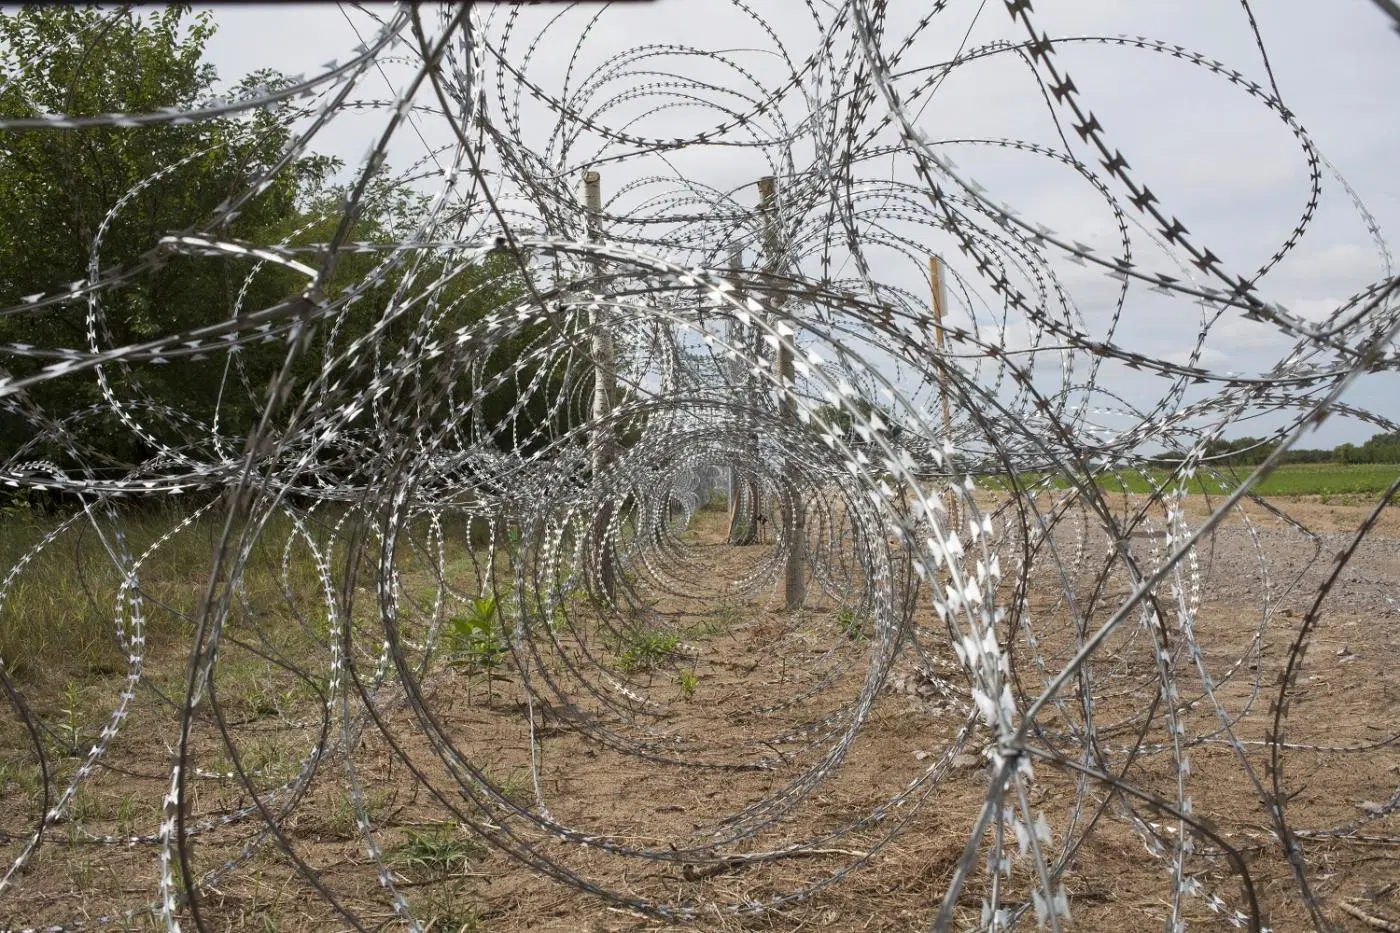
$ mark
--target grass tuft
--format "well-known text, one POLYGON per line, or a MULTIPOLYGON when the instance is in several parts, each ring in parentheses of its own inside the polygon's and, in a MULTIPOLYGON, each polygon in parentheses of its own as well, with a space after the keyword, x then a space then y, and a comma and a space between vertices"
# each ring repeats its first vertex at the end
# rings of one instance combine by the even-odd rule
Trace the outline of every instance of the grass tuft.
POLYGON ((479 840, 466 834, 456 825, 434 827, 421 831, 405 830, 405 841, 390 853, 390 860, 409 871, 417 871, 440 876, 462 868, 469 861, 482 858, 486 853, 485 845, 479 840))
POLYGON ((630 632, 618 656, 618 668, 627 674, 650 670, 660 666, 678 654, 681 638, 676 634, 637 629, 630 632))

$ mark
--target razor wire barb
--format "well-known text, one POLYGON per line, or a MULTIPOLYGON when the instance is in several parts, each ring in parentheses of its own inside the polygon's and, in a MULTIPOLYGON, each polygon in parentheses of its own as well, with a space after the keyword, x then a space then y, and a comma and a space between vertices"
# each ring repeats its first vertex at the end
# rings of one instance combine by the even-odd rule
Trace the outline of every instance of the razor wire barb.
MULTIPOLYGON (((230 120, 237 129, 112 195, 72 276, 0 309, 8 336, 39 320, 81 321, 79 342, 0 344, 0 406, 27 434, 0 474, 16 502, 59 501, 66 510, 15 555, 0 585, 0 609, 16 627, 42 567, 59 566, 101 612, 121 661, 100 721, 55 720, 17 656, 0 658, 7 703, 0 912, 14 928, 92 931, 150 919, 166 929, 213 929, 221 891, 278 861, 304 880, 324 915, 363 931, 391 918, 417 932, 436 923, 396 854, 431 837, 391 828, 402 783, 419 809, 566 886, 661 919, 696 922, 776 911, 840 884, 915 833, 971 750, 982 756, 981 789, 924 922, 936 930, 1068 926, 1079 857, 1114 825, 1147 849, 1173 931, 1201 907, 1236 927, 1267 928, 1246 850, 1272 846, 1288 864, 1287 893, 1319 930, 1332 924, 1310 845, 1353 839, 1400 807, 1400 787, 1384 788, 1363 819, 1299 825, 1289 763, 1312 751, 1378 758, 1400 735, 1333 746, 1289 737, 1301 668, 1329 593, 1397 490, 1392 485, 1338 555, 1286 638, 1284 669, 1266 683, 1265 644, 1323 546, 1321 537, 1254 492, 1287 450, 1331 413, 1400 431, 1344 396, 1361 373, 1395 372, 1400 284, 1378 224, 1281 98, 1247 3, 1262 64, 1230 64, 1152 37, 1049 36, 1031 0, 995 1, 973 18, 1005 16, 1006 34, 933 61, 931 38, 964 22, 966 5, 941 0, 909 16, 868 0, 794 2, 783 19, 736 0, 713 0, 736 30, 725 49, 653 42, 597 53, 626 6, 408 5, 367 10, 378 25, 342 63, 226 98, 148 112, 54 112, 34 101, 0 118, 0 161, 16 134, 147 133, 230 120), (1253 268, 1189 229, 1128 159, 1065 49, 1172 62, 1279 122, 1303 167, 1299 214, 1253 268), (748 603, 779 604, 785 635, 806 653, 751 646, 747 671, 780 676, 781 689, 723 700, 746 734, 676 717, 701 683, 693 668, 661 678, 748 603), (813 820, 893 688, 943 697, 920 740, 932 761, 865 811, 813 820), (624 802, 655 772, 756 783, 688 824, 619 829, 560 777, 560 755, 611 755, 624 802), (1377 277, 1320 317, 1272 301, 1270 283, 1334 202, 1353 212, 1375 243, 1377 277), (103 250, 143 199, 159 197, 184 168, 276 133, 286 145, 219 204, 114 265, 103 250), (1045 140, 940 133, 923 115, 952 75, 993 64, 1025 77, 1055 131, 1045 140), (338 125, 366 124, 364 158, 296 229, 256 243, 230 233, 338 125), (1110 221, 1094 245, 1020 216, 978 172, 991 153, 1049 166, 1110 221), (239 285, 212 314, 114 341, 125 295, 171 264, 227 268, 239 285), (1202 608, 1230 583, 1208 573, 1221 528, 1238 520, 1259 572, 1258 610, 1244 641, 1222 641, 1202 608), (376 879, 383 916, 310 854, 297 826, 325 808, 329 786, 376 879), (78 848, 138 879, 80 908, 33 899, 46 860, 78 848), (823 866, 782 887, 742 884, 686 895, 619 882, 637 864, 681 869, 686 880, 808 858, 823 866), (1211 340, 1240 320, 1268 328, 1291 345, 1252 375, 1211 368, 1211 340), (1216 814, 1191 759, 1225 752, 1260 812, 1248 831, 1216 814), (1263 415, 1274 419, 1271 455, 1243 480, 1219 470, 1210 445, 1263 415), (159 370, 221 372, 213 405, 178 405, 147 390, 159 370), (1152 355, 1133 334, 1147 306, 1196 323, 1184 353, 1152 355), (1314 549, 1307 566, 1278 561, 1240 505, 1253 503, 1314 549), (126 775, 140 818, 84 819, 100 780, 126 775), (481 709, 521 730, 520 781, 504 778, 481 709), (395 195, 417 206, 367 240, 360 222, 395 195), (728 512, 718 548, 700 546, 688 531, 719 501, 728 512), (58 411, 35 394, 59 385, 87 385, 94 403, 58 411), (101 423, 141 453, 120 463, 92 445, 101 423), (1184 507, 1204 476, 1226 490, 1202 518, 1184 507), (1115 283, 1081 300, 1067 263, 1115 283), (840 628, 815 639, 804 625, 816 609, 839 611, 840 628), (151 568, 193 554, 183 590, 151 568), (1149 397, 1120 388, 1123 370, 1156 377, 1149 397), (422 158, 392 169, 391 149, 417 138, 422 158), (928 284, 945 289, 949 307, 930 310, 928 284)), ((132 12, 124 7, 48 48, 93 42, 132 12)), ((0 93, 20 94, 38 56, 5 62, 0 93)))

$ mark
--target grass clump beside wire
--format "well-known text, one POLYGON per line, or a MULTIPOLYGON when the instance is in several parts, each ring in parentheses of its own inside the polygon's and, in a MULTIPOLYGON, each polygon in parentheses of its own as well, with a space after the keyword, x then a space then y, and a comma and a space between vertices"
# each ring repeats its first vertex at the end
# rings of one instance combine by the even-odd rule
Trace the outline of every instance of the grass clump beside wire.
POLYGON ((852 609, 846 608, 837 613, 836 624, 842 635, 853 641, 863 640, 865 636, 863 619, 856 614, 852 609))
POLYGON ((675 657, 679 652, 681 640, 679 635, 642 629, 634 629, 627 634, 619 652, 617 662, 619 669, 626 673, 635 673, 650 670, 660 666, 675 657))
POLYGON ((456 825, 433 826, 420 831, 411 829, 405 830, 405 841, 389 853, 391 861, 405 870, 435 876, 441 876, 463 868, 469 861, 481 859, 486 853, 486 846, 479 840, 467 835, 456 825))

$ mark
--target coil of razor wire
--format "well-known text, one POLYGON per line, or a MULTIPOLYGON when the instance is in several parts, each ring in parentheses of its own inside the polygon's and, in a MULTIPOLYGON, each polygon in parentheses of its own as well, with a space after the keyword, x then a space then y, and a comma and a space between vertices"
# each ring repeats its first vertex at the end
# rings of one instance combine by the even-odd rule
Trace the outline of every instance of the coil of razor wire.
POLYGON ((918 925, 946 929, 1066 928, 1083 852, 1114 832, 1144 848, 1171 930, 1204 911, 1241 928, 1269 926, 1245 851, 1270 846, 1288 865, 1280 897, 1329 929, 1315 842, 1363 835, 1400 806, 1400 786, 1367 787, 1376 804, 1363 819, 1311 824, 1290 813, 1294 762, 1318 751, 1393 757, 1393 722, 1368 743, 1331 748, 1294 724, 1301 664, 1334 584, 1397 490, 1393 484, 1320 579, 1272 554, 1276 536, 1248 523, 1237 533, 1261 580, 1245 637, 1222 641, 1202 616, 1231 582, 1209 572, 1221 531, 1251 503, 1280 517, 1322 566, 1324 538, 1254 492, 1283 454, 1327 415, 1345 415, 1392 433, 1400 426, 1345 396, 1360 374, 1395 371, 1400 283, 1378 224, 1279 94, 1262 41, 1258 61, 1226 63, 1163 39, 1049 35, 1031 0, 984 4, 1004 34, 939 59, 934 38, 965 27, 968 4, 794 3, 782 18, 738 0, 714 1, 732 47, 614 43, 609 27, 639 12, 617 5, 380 7, 378 33, 315 74, 188 111, 44 114, 0 121, 4 134, 118 127, 140 134, 191 121, 272 115, 293 141, 278 163, 207 215, 150 243, 136 262, 108 265, 103 243, 130 206, 170 181, 176 163, 113 198, 79 276, 0 310, 5 319, 81 318, 81 342, 1 345, 0 404, 32 437, 2 468, 5 488, 75 504, 6 570, 0 612, 11 612, 38 566, 95 539, 117 582, 108 627, 124 662, 88 746, 61 757, 11 658, 0 659, 14 759, 38 768, 38 790, 5 806, 0 912, 14 928, 106 930, 144 918, 212 930, 222 889, 275 861, 304 882, 326 920, 370 930, 373 898, 411 930, 432 925, 392 858, 394 813, 377 786, 411 786, 416 807, 471 832, 528 870, 618 906, 677 922, 772 913, 842 885, 920 832, 970 752, 983 767, 966 819, 946 822, 955 853, 918 925), (1295 217, 1248 263, 1187 227, 1151 170, 1138 171, 1074 67, 1080 53, 1169 62, 1280 125, 1302 174, 1295 217), (226 235, 229 224, 339 124, 366 120, 368 151, 318 234, 251 244, 226 235), (1375 245, 1374 280, 1319 317, 1280 305, 1271 284, 1326 209, 1352 211, 1375 245), (171 262, 227 265, 244 285, 208 323, 117 345, 110 316, 122 290, 171 262), (1017 101, 1054 127, 1044 139, 944 131, 922 115, 948 81, 1000 67, 1029 81, 1017 101), (710 715, 689 712, 651 657, 697 658, 741 605, 760 605, 777 634, 725 661, 764 689, 735 686, 710 715), (1092 244, 1021 216, 979 167, 1001 157, 1039 166, 1108 221, 1092 244), (941 697, 915 742, 929 753, 913 777, 864 776, 871 725, 899 685, 941 697), (368 899, 309 850, 303 830, 333 786, 380 889, 368 899), (46 863, 77 850, 136 879, 84 906, 32 899, 46 863), (1288 346, 1255 372, 1222 372, 1210 363, 1219 335, 1241 320, 1267 328, 1288 346), (180 411, 144 388, 159 366, 221 369, 218 405, 180 411), (681 890, 620 880, 652 868, 702 879, 739 865, 795 865, 801 880, 681 890), (1248 835, 1217 812, 1192 760, 1226 754, 1258 814, 1248 835), (732 787, 678 827, 635 817, 660 806, 646 774, 732 787), (354 239, 354 219, 383 191, 422 194, 424 211, 388 242, 354 239), (1246 478, 1225 477, 1211 443, 1263 418, 1275 452, 1246 478), (255 659, 287 686, 261 703, 293 711, 268 733, 238 695, 236 659, 255 659), (129 778, 147 820, 83 821, 84 794, 112 774, 129 778), (151 584, 149 568, 180 550, 198 555, 196 582, 178 594, 151 584), (83 441, 99 421, 139 441, 140 462, 115 464, 83 441), (75 411, 46 410, 37 386, 96 384, 101 402, 75 411), (1162 353, 1137 336, 1144 314, 1173 314, 1186 352, 1162 353), (607 807, 568 780, 590 755, 615 764, 607 807), (881 802, 852 812, 823 795, 843 779, 880 787, 881 802), (133 510, 184 502, 152 540, 132 537, 133 510), (246 304, 252 281, 275 270, 296 284, 272 304, 246 304), (389 150, 430 126, 441 140, 404 168, 389 150), (689 533, 716 501, 728 512, 719 545, 689 533), (1200 476, 1225 483, 1203 516, 1184 507, 1200 476), (1267 681, 1262 646, 1281 631, 1286 664, 1267 681), (519 742, 512 757, 493 745, 485 710, 519 742), (245 361, 265 346, 278 348, 270 374, 245 361), (1123 373, 1150 378, 1150 395, 1122 390, 1123 373), (1278 608, 1291 593, 1310 607, 1289 622, 1278 608), (809 625, 818 610, 846 619, 845 629, 809 625), (1262 739, 1243 738, 1249 717, 1269 719, 1262 739), (155 652, 153 625, 179 648, 155 652))

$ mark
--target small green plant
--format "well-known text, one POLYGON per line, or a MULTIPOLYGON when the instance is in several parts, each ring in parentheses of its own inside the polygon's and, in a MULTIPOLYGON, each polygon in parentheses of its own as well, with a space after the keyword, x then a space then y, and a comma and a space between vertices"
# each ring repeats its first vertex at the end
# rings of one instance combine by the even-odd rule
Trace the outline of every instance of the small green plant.
MULTIPOLYGON (((278 780, 290 778, 297 773, 301 763, 294 748, 270 736, 263 738, 254 738, 246 742, 239 750, 239 761, 245 773, 259 776, 268 780, 278 780)), ((234 771, 230 761, 224 770, 228 772, 234 771)))
POLYGON ((653 669, 673 657, 679 649, 680 639, 678 635, 651 631, 633 630, 618 657, 618 668, 624 672, 631 673, 653 669))
POLYGON ((0 763, 0 798, 7 798, 13 795, 22 795, 26 798, 31 797, 39 791, 41 784, 39 777, 41 772, 37 765, 24 765, 9 763, 0 763))
POLYGON ((534 800, 528 769, 522 768, 517 768, 502 777, 495 777, 487 776, 487 780, 496 791, 509 801, 522 808, 529 808, 534 800))
POLYGON ((65 687, 65 705, 60 711, 61 717, 52 730, 52 734, 59 753, 67 757, 79 757, 87 750, 83 747, 88 744, 83 721, 83 714, 86 706, 77 683, 69 681, 65 687))
MULTIPOLYGON (((354 800, 347 791, 339 791, 332 799, 327 807, 321 811, 325 832, 335 837, 349 839, 359 834, 358 818, 354 800)), ((392 792, 387 790, 366 790, 363 795, 365 807, 372 814, 377 810, 383 809, 392 799, 392 792)))
POLYGON ((461 892, 454 890, 450 887, 446 890, 433 890, 427 896, 422 906, 421 915, 428 918, 424 928, 431 933, 482 933, 486 928, 485 921, 474 905, 462 902, 461 892))
POLYGON ((699 681, 698 676, 692 668, 679 671, 677 681, 683 699, 687 701, 693 700, 699 681))
POLYGON ((391 860, 408 870, 416 870, 438 875, 443 875, 460 868, 470 860, 481 858, 486 852, 482 842, 466 835, 455 825, 433 827, 420 832, 410 829, 405 831, 405 841, 390 853, 391 860))
POLYGON ((450 620, 447 632, 448 649, 454 658, 465 665, 475 669, 489 671, 500 664, 508 650, 501 637, 497 601, 493 595, 472 600, 467 614, 455 616, 450 620))
POLYGON ((114 814, 118 834, 130 836, 138 834, 139 818, 139 797, 135 792, 124 795, 114 814))
POLYGON ((93 861, 88 858, 77 858, 69 860, 67 865, 70 882, 76 890, 87 892, 93 892, 95 880, 93 861))
MULTIPOLYGON (((68 825, 69 844, 77 845, 82 835, 81 828, 98 815, 100 807, 92 792, 85 787, 78 787, 68 805, 65 820, 68 825)), ((91 869, 90 865, 84 870, 90 874, 91 869)), ((80 860, 81 864, 87 860, 80 860)))
POLYGON ((30 493, 26 491, 8 491, 0 496, 0 516, 11 522, 32 522, 36 511, 29 499, 30 493))
POLYGON ((840 611, 836 618, 837 627, 844 636, 854 641, 864 640, 864 621, 848 608, 840 611))
POLYGON ((687 637, 709 636, 726 633, 735 627, 742 619, 741 609, 733 603, 725 602, 717 605, 711 613, 701 616, 692 624, 686 627, 685 632, 687 637))

